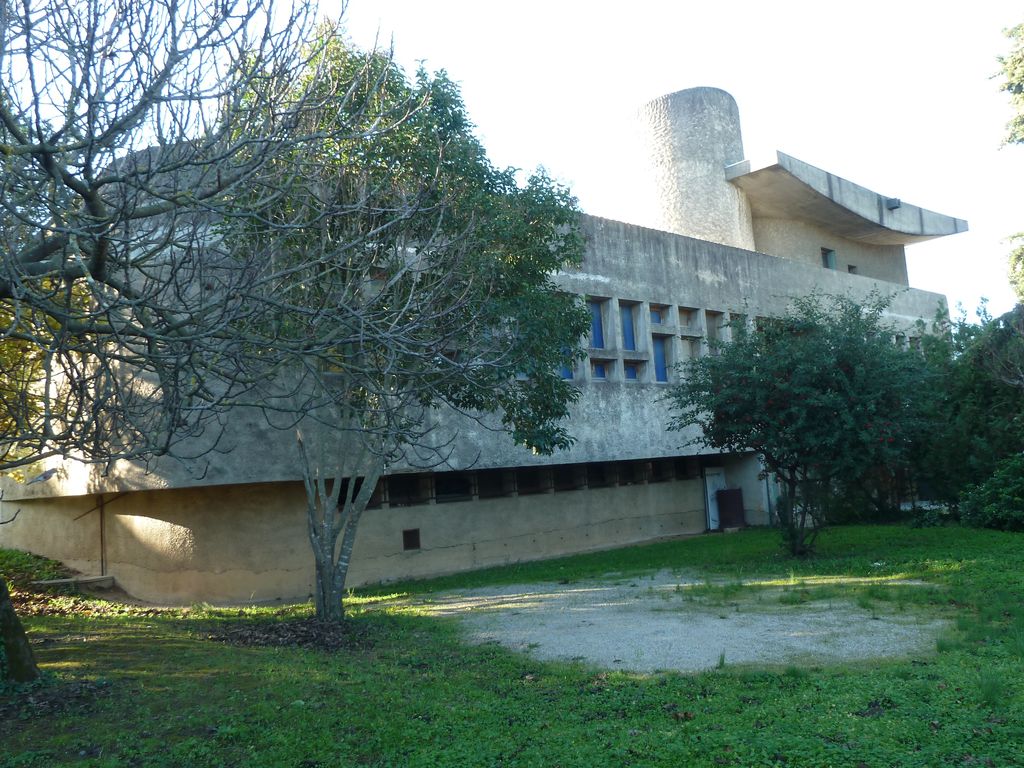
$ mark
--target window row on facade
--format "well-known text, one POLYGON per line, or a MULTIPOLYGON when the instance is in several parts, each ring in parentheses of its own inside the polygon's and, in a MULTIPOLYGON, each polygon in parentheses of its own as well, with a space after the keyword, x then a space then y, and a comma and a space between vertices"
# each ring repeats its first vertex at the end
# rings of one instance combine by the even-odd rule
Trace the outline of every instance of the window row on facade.
POLYGON ((715 340, 728 341, 730 333, 729 323, 745 317, 739 314, 701 308, 609 297, 588 296, 587 301, 591 321, 587 359, 573 368, 566 368, 561 372, 564 378, 599 382, 606 381, 670 383, 676 365, 711 352, 714 346, 708 343, 715 340))
POLYGON ((556 465, 545 467, 525 467, 486 469, 471 471, 434 472, 395 474, 380 479, 368 507, 405 507, 425 504, 446 503, 645 484, 699 477, 700 467, 698 456, 556 465))

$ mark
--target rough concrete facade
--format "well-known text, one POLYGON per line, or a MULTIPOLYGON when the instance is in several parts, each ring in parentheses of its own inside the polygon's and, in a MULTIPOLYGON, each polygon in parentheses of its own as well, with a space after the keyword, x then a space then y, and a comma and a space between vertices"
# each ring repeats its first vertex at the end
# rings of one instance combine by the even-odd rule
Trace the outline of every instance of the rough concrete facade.
MULTIPOLYGON (((585 298, 593 316, 586 358, 568 373, 582 392, 570 418, 575 447, 554 457, 535 456, 492 427, 446 413, 436 414, 443 441, 453 437, 453 452, 444 471, 422 472, 408 466, 392 468, 360 525, 350 575, 350 585, 448 572, 705 531, 711 518, 705 475, 741 490, 747 523, 769 523, 771 496, 756 457, 702 454, 690 434, 667 433, 668 409, 662 398, 687 360, 708 353, 709 339, 729 339, 729 324, 781 313, 794 297, 809 294, 891 295, 890 317, 909 336, 916 334, 919 319, 932 320, 944 300, 938 295, 908 288, 903 244, 965 228, 964 222, 895 202, 788 157, 761 173, 744 166, 737 111, 730 95, 715 89, 696 89, 660 99, 645 107, 644 118, 662 144, 654 156, 673 231, 654 230, 607 219, 583 217, 586 251, 583 264, 556 276, 561 286, 585 298)), ((241 601, 307 597, 314 571, 305 530, 304 501, 291 430, 275 431, 252 413, 234 417, 223 445, 233 450, 192 463, 156 462, 147 469, 124 463, 107 474, 66 461, 54 479, 31 487, 8 482, 0 520, 21 509, 17 522, 0 527, 0 544, 61 558, 87 574, 110 573, 127 591, 155 601, 241 601)))

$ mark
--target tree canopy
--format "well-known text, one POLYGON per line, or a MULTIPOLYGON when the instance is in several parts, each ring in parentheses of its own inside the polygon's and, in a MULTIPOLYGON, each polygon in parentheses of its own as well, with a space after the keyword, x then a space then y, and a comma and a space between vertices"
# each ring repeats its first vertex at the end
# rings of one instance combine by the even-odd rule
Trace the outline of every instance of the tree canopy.
POLYGON ((318 614, 338 618, 344 579, 357 523, 382 472, 400 460, 420 467, 446 463, 459 423, 496 417, 516 442, 546 454, 572 444, 564 420, 578 391, 559 372, 577 356, 588 318, 579 299, 556 288, 552 273, 579 260, 583 245, 574 198, 540 171, 520 185, 513 169, 495 169, 475 136, 457 88, 443 72, 431 75, 421 70, 411 82, 384 53, 359 51, 326 28, 313 62, 331 89, 346 96, 306 115, 308 131, 330 133, 332 140, 300 148, 267 164, 259 186, 234 201, 244 216, 224 218, 219 234, 244 259, 258 264, 244 293, 246 306, 259 307, 234 328, 234 337, 248 348, 249 379, 260 382, 253 405, 273 407, 273 423, 285 427, 303 425, 302 453, 306 474, 310 531, 318 569, 318 614))
POLYGON ((754 451, 762 456, 766 468, 777 476, 785 489, 780 516, 795 555, 808 551, 840 494, 837 489, 865 491, 881 476, 888 477, 907 460, 913 439, 926 418, 920 396, 928 387, 920 354, 894 342, 897 333, 882 317, 887 303, 877 296, 863 302, 840 296, 831 298, 828 304, 816 296, 797 299, 782 318, 759 319, 755 327, 734 322, 731 341, 711 348, 711 353, 692 361, 669 396, 674 411, 670 429, 682 430, 694 425, 701 430, 696 440, 711 448, 728 452, 754 451))
MULTIPOLYGON (((1007 125, 1006 143, 1024 144, 1024 24, 1020 24, 1006 31, 1006 36, 1012 41, 1009 53, 999 58, 1003 78, 1002 89, 1009 94, 1013 114, 1007 125)), ((1009 275, 1011 284, 1020 302, 1024 302, 1024 234, 1017 234, 1011 239, 1017 244, 1009 257, 1009 275)))

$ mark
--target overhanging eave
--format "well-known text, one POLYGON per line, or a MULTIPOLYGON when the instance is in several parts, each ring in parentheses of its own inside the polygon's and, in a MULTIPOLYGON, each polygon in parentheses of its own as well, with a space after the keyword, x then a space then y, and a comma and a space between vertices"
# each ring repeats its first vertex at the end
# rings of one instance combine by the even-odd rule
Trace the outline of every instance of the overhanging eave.
POLYGON ((727 179, 745 192, 755 218, 794 219, 808 221, 848 239, 878 245, 905 245, 966 231, 969 227, 966 221, 938 213, 885 196, 778 151, 777 163, 751 171, 747 161, 726 168, 727 179))

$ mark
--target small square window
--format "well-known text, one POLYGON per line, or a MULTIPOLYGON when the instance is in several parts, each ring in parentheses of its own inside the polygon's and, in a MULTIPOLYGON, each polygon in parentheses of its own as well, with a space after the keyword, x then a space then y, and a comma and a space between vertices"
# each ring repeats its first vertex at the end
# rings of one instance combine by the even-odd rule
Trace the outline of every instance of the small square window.
POLYGON ((639 366, 634 363, 624 363, 624 376, 626 380, 638 380, 639 376, 639 366))
POLYGON ((419 527, 414 529, 406 529, 402 531, 403 547, 404 551, 421 550, 420 535, 420 531, 419 527))
POLYGON ((607 380, 607 365, 605 362, 593 361, 591 363, 591 373, 592 379, 599 380, 607 380))
POLYGON ((611 486, 615 484, 616 480, 616 475, 614 465, 610 463, 591 463, 586 466, 587 482, 588 488, 598 488, 611 486))
POLYGON ((525 495, 543 493, 547 492, 550 486, 549 472, 545 469, 539 468, 521 468, 516 471, 516 483, 517 491, 520 496, 525 495))
POLYGON ((858 274, 858 267, 855 265, 848 265, 848 273, 851 274, 858 274))
POLYGON ((504 470, 498 469, 490 469, 477 471, 477 494, 480 499, 495 498, 509 495, 511 485, 507 482, 504 470))
POLYGON ((576 490, 580 487, 582 478, 582 473, 576 465, 558 465, 552 468, 552 483, 555 490, 560 491, 576 490))

